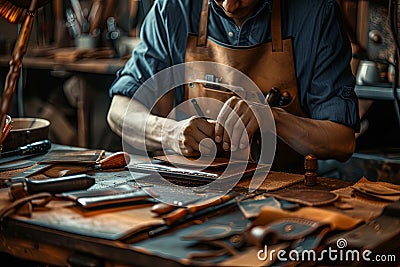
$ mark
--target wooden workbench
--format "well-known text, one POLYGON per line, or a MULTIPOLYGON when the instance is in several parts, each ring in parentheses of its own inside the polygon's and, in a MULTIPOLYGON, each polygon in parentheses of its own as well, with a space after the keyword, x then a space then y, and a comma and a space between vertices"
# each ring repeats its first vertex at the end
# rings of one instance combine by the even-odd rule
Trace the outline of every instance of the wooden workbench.
MULTIPOLYGON (((181 266, 186 264, 173 258, 144 250, 135 244, 148 240, 148 233, 150 226, 159 227, 162 223, 162 219, 155 217, 150 212, 151 203, 133 206, 127 206, 102 212, 85 213, 74 207, 71 202, 63 201, 52 201, 43 209, 35 210, 30 218, 18 215, 14 215, 1 221, 0 244, 0 252, 6 253, 18 258, 48 265, 63 266, 69 265, 74 266, 149 266, 153 265, 162 266, 181 266), (77 261, 83 263, 87 265, 78 265, 77 261)), ((303 184, 302 175, 270 172, 261 187, 266 192, 274 191, 280 187, 279 191, 291 189, 310 189, 303 184), (287 186, 280 186, 273 182, 279 181, 287 186)), ((123 170, 91 173, 96 180, 96 187, 116 186, 122 184, 133 184, 148 176, 145 174, 133 173, 123 170)), ((317 185, 311 189, 327 190, 331 191, 349 186, 349 182, 328 178, 319 177, 317 185)), ((1 188, 0 193, 0 206, 4 206, 10 203, 8 196, 7 188, 1 188)), ((2 179, 6 179, 22 170, 2 172, 2 179)), ((249 182, 241 181, 235 190, 245 192, 245 186, 249 182)), ((212 217, 224 215, 226 211, 223 209, 215 213, 212 217)), ((177 227, 176 229, 193 225, 193 221, 177 227)), ((140 160, 141 157, 132 156, 132 161, 140 160)), ((172 235, 175 230, 171 229, 165 233, 172 235)))

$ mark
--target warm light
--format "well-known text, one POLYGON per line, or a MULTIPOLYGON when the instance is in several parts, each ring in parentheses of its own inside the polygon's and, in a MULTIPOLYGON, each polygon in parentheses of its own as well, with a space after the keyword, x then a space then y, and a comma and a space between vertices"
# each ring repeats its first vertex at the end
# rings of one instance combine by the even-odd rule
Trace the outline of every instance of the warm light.
MULTIPOLYGON (((0 17, 2 17, 11 23, 22 23, 24 20, 26 16, 26 12, 28 11, 31 1, 32 0, 0 0, 0 17)), ((37 7, 38 8, 46 4, 52 0, 38 0, 36 8, 37 7)))

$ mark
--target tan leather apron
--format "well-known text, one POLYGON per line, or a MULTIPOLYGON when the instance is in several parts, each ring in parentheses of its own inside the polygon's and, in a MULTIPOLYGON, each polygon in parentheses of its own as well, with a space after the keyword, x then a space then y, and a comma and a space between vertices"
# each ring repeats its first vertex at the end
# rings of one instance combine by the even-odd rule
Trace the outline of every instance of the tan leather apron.
MULTIPOLYGON (((207 32, 209 8, 208 0, 203 0, 203 3, 198 35, 190 34, 188 37, 185 58, 185 62, 202 61, 217 62, 231 67, 240 71, 248 76, 258 87, 265 96, 272 88, 276 88, 282 93, 286 95, 290 95, 290 100, 281 107, 290 113, 300 116, 304 116, 304 112, 301 108, 298 93, 294 62, 292 43, 291 39, 282 39, 281 22, 281 7, 280 0, 274 0, 273 4, 271 22, 271 28, 272 42, 262 43, 257 45, 241 47, 230 47, 219 44, 207 38, 207 32)), ((297 153, 277 137, 277 144, 275 157, 272 170, 299 173, 304 172, 304 157, 297 153)), ((215 98, 224 102, 231 97, 234 93, 221 90, 222 89, 209 88, 202 83, 190 83, 185 88, 185 100, 202 97, 215 98)), ((217 67, 214 69, 197 69, 196 72, 199 78, 204 80, 206 76, 219 77, 222 82, 227 84, 236 85, 240 83, 238 76, 225 69, 221 70, 217 67)), ((207 104, 203 104, 202 109, 208 109, 207 104)), ((198 100, 200 107, 202 104, 201 99, 198 100)))

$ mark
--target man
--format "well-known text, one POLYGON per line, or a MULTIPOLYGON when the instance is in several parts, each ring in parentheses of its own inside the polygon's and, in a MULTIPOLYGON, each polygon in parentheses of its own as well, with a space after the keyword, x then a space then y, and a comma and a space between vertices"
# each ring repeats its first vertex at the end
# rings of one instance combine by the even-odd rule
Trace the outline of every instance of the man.
MULTIPOLYGON (((340 8, 334 0, 284 0, 280 1, 264 0, 212 0, 208 3, 200 1, 186 0, 161 0, 156 2, 146 18, 141 31, 141 43, 133 52, 132 57, 123 69, 119 72, 110 92, 113 98, 108 117, 109 124, 116 133, 122 134, 122 124, 136 134, 124 135, 124 141, 134 146, 141 144, 145 138, 147 150, 158 150, 162 148, 169 148, 185 156, 199 156, 200 142, 210 137, 225 150, 235 150, 245 149, 248 145, 242 142, 245 135, 251 138, 259 126, 255 116, 247 102, 235 96, 228 99, 218 115, 218 123, 214 124, 195 116, 179 121, 165 117, 173 107, 174 103, 179 103, 186 98, 192 98, 179 89, 172 91, 165 96, 148 117, 149 106, 132 97, 137 89, 149 78, 164 69, 184 62, 193 55, 191 50, 188 33, 200 33, 197 41, 204 40, 204 35, 230 47, 239 47, 244 50, 248 46, 266 43, 264 60, 268 61, 274 55, 276 44, 293 47, 288 56, 295 69, 295 81, 298 87, 296 91, 298 104, 294 109, 278 107, 271 108, 276 127, 276 134, 282 143, 302 156, 312 153, 321 159, 333 158, 342 161, 348 159, 354 151, 355 142, 354 134, 359 128, 357 100, 354 91, 354 79, 349 65, 351 54, 350 44, 340 22, 340 8), (245 129, 238 128, 231 110, 234 110, 244 124, 245 129), (273 21, 279 21, 279 39, 272 36, 277 27, 271 25, 273 21), (123 118, 128 107, 135 116, 123 118), (208 13, 206 23, 203 15, 208 13)), ((275 169, 284 171, 301 172, 301 164, 298 159, 296 164, 290 161, 282 164, 277 164, 275 169)), ((254 75, 256 79, 263 75, 270 75, 267 71, 261 72, 274 62, 258 64, 265 64, 254 75)), ((286 75, 283 70, 271 77, 286 75)), ((213 60, 200 58, 192 57, 196 60, 213 60)), ((276 66, 285 71, 285 66, 276 66)), ((226 48, 222 53, 230 53, 226 48)), ((253 63, 248 61, 247 67, 253 63)), ((277 152, 281 151, 278 145, 277 152)))

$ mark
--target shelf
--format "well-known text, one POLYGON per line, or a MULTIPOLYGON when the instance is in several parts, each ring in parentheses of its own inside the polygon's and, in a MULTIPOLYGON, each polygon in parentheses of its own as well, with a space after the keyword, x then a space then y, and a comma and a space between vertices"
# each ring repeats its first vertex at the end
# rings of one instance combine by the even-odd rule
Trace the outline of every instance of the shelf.
MULTIPOLYGON (((389 83, 387 86, 376 86, 356 85, 355 87, 355 91, 357 95, 360 99, 364 99, 385 100, 394 100, 394 96, 393 91, 389 83)), ((400 88, 397 88, 397 94, 400 99, 400 88)))

